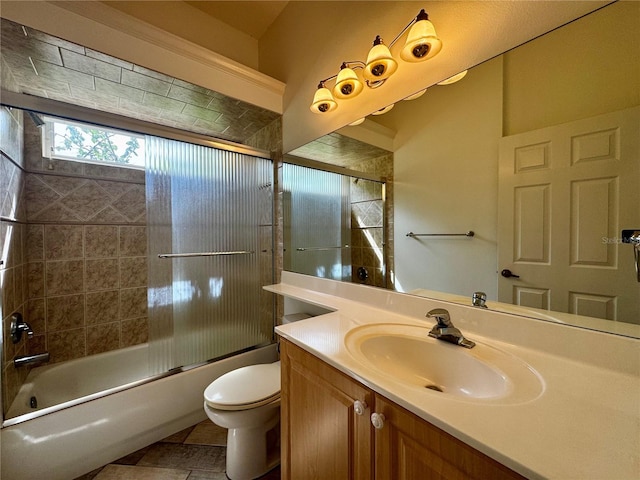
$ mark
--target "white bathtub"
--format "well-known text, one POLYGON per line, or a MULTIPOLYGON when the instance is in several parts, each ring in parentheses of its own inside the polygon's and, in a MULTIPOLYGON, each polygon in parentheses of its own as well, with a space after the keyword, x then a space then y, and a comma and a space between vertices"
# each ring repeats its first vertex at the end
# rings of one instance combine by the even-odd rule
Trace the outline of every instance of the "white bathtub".
POLYGON ((147 378, 150 374, 147 343, 136 346, 86 357, 66 362, 40 366, 31 370, 25 382, 22 386, 7 413, 6 419, 12 419, 21 415, 35 412, 76 399, 83 400, 91 395, 147 378), (31 400, 34 396, 37 402, 37 408, 31 408, 31 400))
POLYGON ((203 391, 210 382, 227 371, 249 364, 274 362, 277 358, 276 345, 270 345, 213 363, 194 368, 108 395, 97 393, 122 384, 136 381, 147 376, 148 364, 145 345, 119 351, 122 355, 112 352, 35 369, 30 374, 8 413, 29 414, 35 411, 29 405, 31 396, 36 396, 40 416, 15 424, 11 418, 7 420, 0 434, 1 464, 1 478, 15 480, 30 479, 69 480, 89 472, 206 418, 202 405, 203 391), (76 397, 82 397, 81 402, 60 410, 50 406, 62 402, 69 393, 76 397), (77 381, 86 377, 87 381, 77 381))

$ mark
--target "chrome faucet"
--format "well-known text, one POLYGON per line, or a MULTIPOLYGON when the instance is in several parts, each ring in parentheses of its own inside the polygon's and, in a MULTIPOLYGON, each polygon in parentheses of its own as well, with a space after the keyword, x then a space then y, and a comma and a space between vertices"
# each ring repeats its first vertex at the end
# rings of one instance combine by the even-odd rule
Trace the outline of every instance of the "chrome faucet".
POLYGON ((430 311, 426 314, 426 318, 435 318, 438 322, 432 329, 429 334, 431 337, 459 345, 468 348, 473 348, 476 343, 464 337, 460 330, 455 327, 451 321, 449 312, 444 309, 437 308, 430 311))
POLYGON ((29 324, 23 320, 22 316, 19 312, 15 312, 11 317, 10 330, 10 335, 11 339, 14 344, 18 343, 21 339, 23 333, 27 334, 28 338, 33 338, 34 333, 29 324))
POLYGON ((486 301, 487 297, 486 293, 479 291, 473 293, 472 298, 472 305, 477 307, 488 308, 486 304, 486 301))
POLYGON ((45 352, 37 354, 29 355, 16 356, 13 361, 15 368, 30 364, 45 363, 50 361, 50 356, 49 352, 45 352))

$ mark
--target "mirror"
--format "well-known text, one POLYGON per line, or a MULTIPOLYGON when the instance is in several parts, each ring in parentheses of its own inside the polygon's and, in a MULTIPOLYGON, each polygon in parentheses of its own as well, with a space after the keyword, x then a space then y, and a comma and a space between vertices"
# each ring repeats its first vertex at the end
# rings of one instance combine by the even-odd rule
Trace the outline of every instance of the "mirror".
POLYGON ((387 114, 368 118, 361 127, 344 127, 338 134, 352 136, 368 124, 368 131, 393 131, 393 212, 394 246, 388 268, 398 291, 469 304, 474 291, 486 291, 488 308, 640 338, 640 284, 635 279, 633 246, 621 242, 621 229, 640 229, 640 173, 637 141, 640 67, 639 6, 634 2, 617 2, 475 67, 459 82, 445 86, 431 86, 419 99, 399 102, 387 114), (541 173, 548 161, 554 163, 561 144, 543 139, 544 135, 568 125, 593 135, 568 132, 564 141, 572 153, 581 148, 584 157, 569 157, 569 162, 595 168, 595 176, 566 179, 564 191, 541 173), (579 286, 557 295, 554 281, 568 275, 567 270, 578 273, 579 286), (551 274, 549 289, 534 270, 552 264, 564 254, 563 269, 551 274), (530 171, 535 182, 526 185, 504 173, 519 171, 530 171), (500 166, 514 149, 518 151, 517 166, 500 166), (621 156, 629 157, 628 165, 616 172, 621 156), (500 276, 501 270, 510 270, 521 278, 500 276), (625 112, 627 120, 618 125, 617 112, 625 112), (431 236, 406 236, 411 232, 431 236), (563 198, 557 207, 550 201, 563 198), (474 237, 463 235, 473 230, 474 237))
POLYGON ((387 219, 390 215, 386 200, 386 182, 384 177, 346 168, 357 163, 359 158, 370 160, 372 154, 384 166, 392 166, 392 157, 388 152, 333 133, 331 140, 322 148, 313 148, 306 152, 299 152, 315 158, 322 152, 343 165, 331 168, 326 163, 285 154, 282 170, 283 264, 285 270, 337 280, 352 281, 379 287, 388 287, 387 269, 388 253, 388 228, 387 219), (345 151, 350 153, 349 158, 340 154, 345 151))

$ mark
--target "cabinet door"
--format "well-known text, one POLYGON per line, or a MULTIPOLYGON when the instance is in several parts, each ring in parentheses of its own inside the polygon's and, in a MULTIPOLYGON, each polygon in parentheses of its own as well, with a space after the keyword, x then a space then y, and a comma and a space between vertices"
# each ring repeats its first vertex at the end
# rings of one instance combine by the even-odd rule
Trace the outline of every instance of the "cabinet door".
POLYGON ((282 424, 282 479, 287 480, 372 480, 373 435, 369 417, 372 411, 367 407, 360 416, 354 407, 356 400, 371 405, 374 399, 372 392, 340 372, 287 341, 281 340, 282 392, 281 420, 282 424))
POLYGON ((384 415, 384 426, 375 432, 375 471, 377 480, 438 480, 442 479, 453 480, 482 480, 525 479, 523 477, 406 410, 398 406, 381 396, 375 395, 375 411, 384 415))

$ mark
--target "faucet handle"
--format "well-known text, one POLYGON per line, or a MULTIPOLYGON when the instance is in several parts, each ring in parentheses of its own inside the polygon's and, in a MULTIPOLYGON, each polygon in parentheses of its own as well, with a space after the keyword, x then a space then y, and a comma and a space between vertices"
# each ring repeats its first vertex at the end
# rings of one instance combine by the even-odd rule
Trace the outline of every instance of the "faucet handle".
POLYGON ((24 321, 22 316, 20 312, 15 312, 11 317, 10 330, 10 335, 12 343, 17 344, 21 339, 23 333, 26 331, 28 338, 32 338, 34 334, 31 328, 28 323, 24 321))
POLYGON ((429 311, 426 315, 427 318, 435 318, 439 326, 446 327, 451 327, 453 326, 451 322, 449 312, 445 309, 440 308, 436 308, 429 311))

